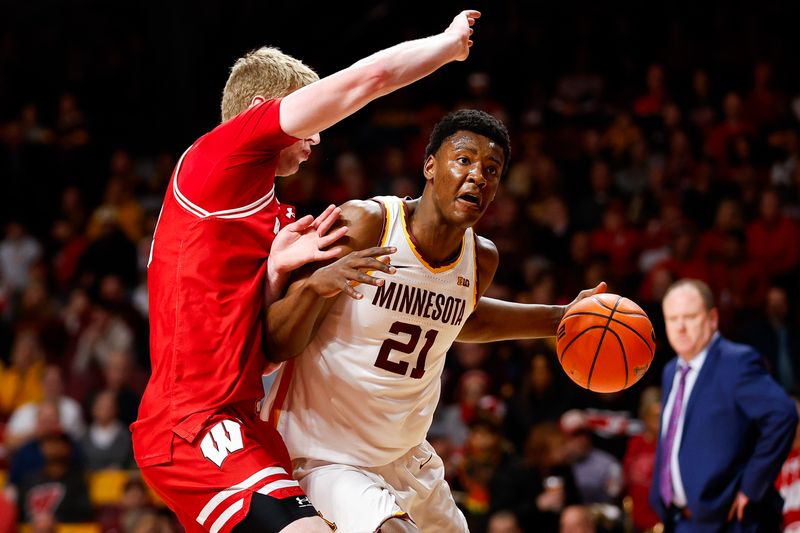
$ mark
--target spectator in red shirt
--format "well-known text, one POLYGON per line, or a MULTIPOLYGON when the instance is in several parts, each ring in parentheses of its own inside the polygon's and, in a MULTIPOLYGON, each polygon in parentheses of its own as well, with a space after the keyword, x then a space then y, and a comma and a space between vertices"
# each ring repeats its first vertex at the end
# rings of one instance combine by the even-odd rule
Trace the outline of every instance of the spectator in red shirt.
POLYGON ((659 518, 649 505, 648 498, 653 472, 661 410, 659 389, 652 387, 643 391, 640 402, 639 416, 644 424, 644 432, 630 438, 623 461, 623 473, 626 486, 626 494, 632 499, 632 519, 635 530, 642 531, 649 529, 659 522, 659 518))
POLYGON ((759 217, 747 225, 747 252, 750 258, 755 261, 761 270, 774 280, 790 275, 800 264, 800 230, 796 222, 784 216, 781 212, 781 200, 776 190, 768 189, 762 193, 759 206, 759 217))
POLYGON ((737 324, 739 320, 749 321, 753 313, 760 309, 766 295, 768 285, 763 266, 748 257, 745 248, 745 237, 742 231, 730 231, 723 242, 721 255, 710 267, 710 284, 718 300, 719 321, 723 330, 729 330, 737 324))
POLYGON ((594 253, 603 254, 609 257, 611 269, 614 276, 625 277, 633 273, 636 269, 637 259, 641 244, 639 232, 633 228, 629 227, 626 221, 623 205, 618 202, 612 202, 606 209, 603 215, 603 226, 591 232, 591 247, 594 253))
POLYGON ((665 82, 665 76, 663 67, 659 64, 653 64, 648 67, 646 78, 647 92, 636 99, 634 103, 634 110, 637 115, 643 117, 660 114, 661 111, 667 97, 667 92, 665 82))
POLYGON ((786 96, 773 86, 772 66, 765 61, 757 63, 753 71, 753 87, 745 102, 745 111, 748 118, 760 129, 775 124, 788 110, 786 96))
POLYGON ((704 262, 711 262, 721 257, 723 254, 724 243, 727 237, 727 234, 731 231, 744 229, 744 223, 739 202, 733 198, 724 198, 717 206, 714 224, 711 228, 702 233, 699 240, 697 254, 704 262))
POLYGON ((723 103, 724 120, 713 127, 708 133, 705 144, 705 153, 718 162, 726 163, 727 157, 728 142, 731 138, 742 135, 751 135, 755 132, 753 125, 744 119, 742 109, 742 103, 740 95, 735 92, 729 92, 725 97, 723 103))

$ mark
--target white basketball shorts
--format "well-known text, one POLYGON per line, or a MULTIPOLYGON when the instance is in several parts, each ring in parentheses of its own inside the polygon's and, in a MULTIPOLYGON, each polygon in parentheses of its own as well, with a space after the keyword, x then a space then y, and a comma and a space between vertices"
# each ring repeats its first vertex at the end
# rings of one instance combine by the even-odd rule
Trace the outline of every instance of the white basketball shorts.
POLYGON ((467 521, 456 505, 444 476, 444 464, 428 442, 423 442, 392 463, 378 467, 359 467, 312 460, 295 460, 294 475, 315 507, 343 533, 372 533, 388 518, 398 514, 407 513, 423 533, 468 533, 467 521))

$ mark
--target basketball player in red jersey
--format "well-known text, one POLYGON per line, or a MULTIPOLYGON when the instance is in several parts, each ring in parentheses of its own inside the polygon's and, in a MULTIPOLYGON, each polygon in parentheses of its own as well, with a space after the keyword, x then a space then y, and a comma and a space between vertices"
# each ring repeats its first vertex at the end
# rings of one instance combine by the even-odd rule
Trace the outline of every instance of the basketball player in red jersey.
MULTIPOLYGON (((222 95, 222 124, 196 141, 180 158, 169 184, 153 240, 148 277, 150 308, 152 375, 142 401, 138 419, 132 426, 135 457, 145 479, 177 515, 188 532, 321 532, 330 530, 293 478, 286 448, 275 430, 257 420, 256 403, 263 395, 260 377, 265 363, 262 333, 266 297, 275 297, 287 272, 308 261, 329 257, 330 252, 320 251, 346 231, 341 228, 325 236, 339 212, 331 208, 315 221, 308 217, 285 233, 278 231, 295 217, 292 208, 280 205, 274 194, 274 177, 294 173, 320 140, 319 133, 375 99, 420 79, 448 63, 468 58, 473 25, 480 12, 463 10, 441 34, 395 45, 321 80, 303 63, 272 48, 261 48, 236 61, 222 95)), ((387 249, 364 252, 351 266, 384 269, 371 255, 386 254, 387 249)))

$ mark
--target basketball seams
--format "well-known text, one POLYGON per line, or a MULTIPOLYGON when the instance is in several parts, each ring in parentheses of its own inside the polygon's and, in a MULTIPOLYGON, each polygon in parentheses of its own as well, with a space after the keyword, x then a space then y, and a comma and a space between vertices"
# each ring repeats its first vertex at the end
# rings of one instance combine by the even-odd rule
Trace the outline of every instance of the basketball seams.
MULTIPOLYGON (((583 312, 570 313, 562 319, 566 320, 573 317, 582 316, 593 316, 611 319, 611 321, 628 329, 644 342, 652 356, 654 353, 654 349, 644 336, 640 334, 637 330, 628 324, 617 319, 612 319, 613 313, 610 315, 605 315, 598 313, 585 311, 583 312)), ((650 320, 646 315, 640 315, 643 318, 650 320)))
MULTIPOLYGON (((590 368, 589 375, 587 379, 586 388, 590 389, 591 382, 593 374, 606 332, 609 331, 609 325, 611 322, 615 311, 617 307, 623 298, 619 297, 609 315, 602 335, 597 345, 596 351, 590 368)), ((598 298, 593 297, 597 302, 598 298)), ((627 373, 627 366, 626 371, 627 373)))
POLYGON ((564 348, 561 352, 561 356, 560 361, 563 365, 563 359, 571 345, 579 338, 586 333, 592 330, 599 329, 603 329, 605 326, 591 326, 586 328, 580 332, 575 335, 564 348))
POLYGON ((655 342, 649 317, 636 303, 618 294, 598 294, 585 299, 563 317, 557 331, 557 348, 559 361, 569 377, 579 385, 587 390, 607 391, 624 390, 638 381, 646 367, 635 366, 639 360, 649 356, 651 361, 655 351, 655 342), (619 345, 621 358, 617 359, 617 354, 609 353, 617 349, 603 343, 609 330, 619 345), (633 340, 634 336, 647 346, 646 351, 640 349, 633 340), (566 356, 568 349, 577 352, 569 360, 566 356), (631 347, 631 360, 628 356, 627 347, 631 347), (605 359, 600 361, 600 354, 605 352, 605 359), (624 384, 619 382, 624 372, 624 384), (619 324, 625 328, 621 330, 614 324, 619 324), (623 368, 615 368, 621 363, 623 368), (599 336, 596 330, 602 330, 599 336), (650 336, 645 332, 650 329, 650 336), (583 336, 591 331, 590 336, 583 336))
MULTIPOLYGON (((618 314, 633 316, 634 315, 641 315, 647 317, 647 316, 641 308, 639 308, 639 311, 628 311, 617 309, 614 311, 618 314)), ((597 297, 596 295, 591 298, 602 307, 610 311, 614 310, 606 304, 602 299, 597 297)), ((622 301, 626 298, 621 297, 622 301)))
POLYGON ((622 356, 625 370, 625 380, 623 388, 624 389, 628 387, 629 374, 629 370, 627 357, 624 343, 618 333, 613 330, 614 329, 609 328, 608 331, 613 334, 616 338, 620 346, 622 356))

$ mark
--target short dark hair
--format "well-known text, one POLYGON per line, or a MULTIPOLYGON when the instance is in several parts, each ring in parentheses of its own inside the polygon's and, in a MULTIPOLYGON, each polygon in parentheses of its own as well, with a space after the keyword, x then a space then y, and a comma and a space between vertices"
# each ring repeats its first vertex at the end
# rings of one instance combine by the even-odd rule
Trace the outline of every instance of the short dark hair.
POLYGON ((497 143, 503 148, 504 160, 502 176, 508 173, 511 153, 509 133, 505 125, 495 117, 483 111, 472 109, 465 109, 449 113, 438 122, 434 127, 425 150, 425 159, 436 153, 444 141, 452 135, 459 131, 469 131, 486 137, 497 143))

